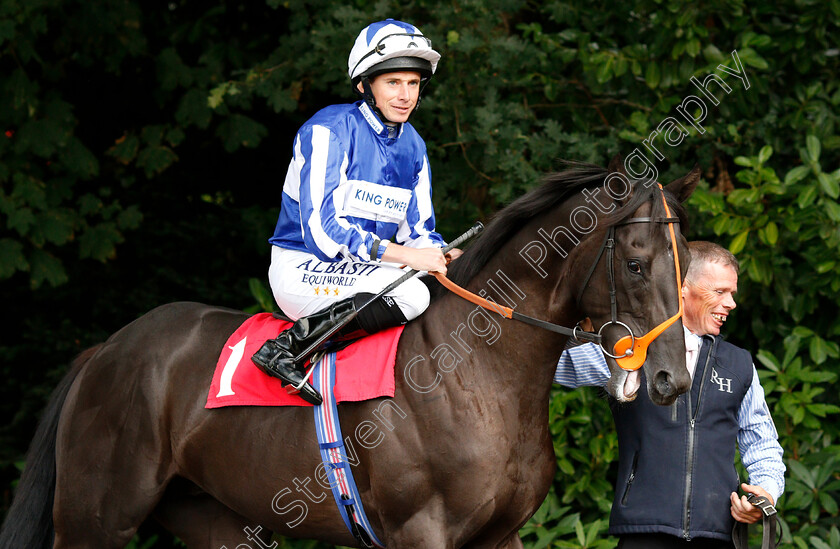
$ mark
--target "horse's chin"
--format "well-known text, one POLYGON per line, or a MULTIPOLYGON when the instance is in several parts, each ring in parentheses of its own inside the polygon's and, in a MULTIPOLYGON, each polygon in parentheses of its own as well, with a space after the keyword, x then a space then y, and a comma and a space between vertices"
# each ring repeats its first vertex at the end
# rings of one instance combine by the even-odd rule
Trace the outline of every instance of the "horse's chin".
POLYGON ((630 402, 636 399, 640 385, 640 378, 639 371, 630 371, 619 369, 612 373, 611 377, 608 384, 608 390, 612 396, 620 402, 630 402))

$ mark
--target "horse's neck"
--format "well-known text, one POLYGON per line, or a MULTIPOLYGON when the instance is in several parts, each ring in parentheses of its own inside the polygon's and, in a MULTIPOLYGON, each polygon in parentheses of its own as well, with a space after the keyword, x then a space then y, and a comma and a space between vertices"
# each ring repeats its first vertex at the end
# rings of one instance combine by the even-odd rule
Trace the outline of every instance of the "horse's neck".
MULTIPOLYGON (((554 369, 563 349, 564 337, 550 331, 503 317, 491 310, 485 310, 452 295, 436 301, 431 311, 423 315, 424 332, 437 335, 439 343, 427 342, 435 349, 446 351, 445 342, 464 361, 452 379, 441 381, 461 386, 468 384, 490 391, 516 394, 523 402, 530 402, 539 407, 544 407, 552 382, 554 369)), ((576 281, 569 280, 566 257, 543 240, 542 245, 533 244, 535 238, 541 239, 539 228, 546 227, 543 233, 550 234, 554 226, 538 219, 528 224, 495 254, 466 287, 472 292, 532 317, 570 327, 578 321, 576 307, 576 281), (538 249, 543 249, 547 255, 537 264, 535 259, 538 249)))

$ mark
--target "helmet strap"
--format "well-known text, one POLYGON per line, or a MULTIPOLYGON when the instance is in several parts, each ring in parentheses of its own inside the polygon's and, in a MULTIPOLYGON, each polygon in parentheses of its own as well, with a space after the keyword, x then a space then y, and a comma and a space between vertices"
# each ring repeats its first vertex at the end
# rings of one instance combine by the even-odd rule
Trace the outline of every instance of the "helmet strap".
POLYGON ((377 115, 381 117, 381 114, 376 106, 375 102, 375 98, 373 94, 370 82, 367 76, 362 76, 361 81, 363 89, 362 96, 365 102, 377 115))
MULTIPOLYGON (((364 91, 361 94, 365 102, 376 115, 381 120, 386 123, 391 123, 378 108, 370 84, 370 82, 367 76, 363 76, 361 79, 362 86, 364 91)), ((356 90, 358 94, 358 89, 356 89, 356 90)))

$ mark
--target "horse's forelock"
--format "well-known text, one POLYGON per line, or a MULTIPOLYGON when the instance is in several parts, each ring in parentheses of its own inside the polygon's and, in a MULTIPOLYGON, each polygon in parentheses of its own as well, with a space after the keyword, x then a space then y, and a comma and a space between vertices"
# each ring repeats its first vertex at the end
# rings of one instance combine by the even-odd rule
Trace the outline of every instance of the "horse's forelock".
MULTIPOLYGON (((629 199, 619 208, 598 221, 606 227, 621 223, 634 216, 636 211, 645 203, 650 202, 651 208, 650 217, 657 218, 678 217, 683 234, 688 231, 688 219, 685 209, 675 196, 667 190, 663 191, 670 213, 668 214, 662 201, 659 185, 647 185, 640 181, 631 181, 633 191, 629 199)), ((651 230, 654 231, 657 224, 651 224, 651 230)))

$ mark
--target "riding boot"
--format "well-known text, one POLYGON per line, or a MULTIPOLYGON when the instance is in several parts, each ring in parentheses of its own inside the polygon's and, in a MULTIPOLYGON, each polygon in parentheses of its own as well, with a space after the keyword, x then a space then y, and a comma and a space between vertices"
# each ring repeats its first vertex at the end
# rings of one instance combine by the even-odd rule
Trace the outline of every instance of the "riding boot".
MULTIPOLYGON (((294 359, 336 325, 356 311, 356 306, 353 297, 335 303, 324 310, 299 319, 289 328, 274 339, 266 341, 260 349, 252 356, 252 360, 262 371, 271 376, 279 378, 284 386, 291 384, 296 387, 300 387, 300 396, 310 404, 321 405, 322 397, 308 382, 302 383, 306 375, 303 365, 318 348, 302 358, 296 363, 294 359)), ((360 337, 367 334, 359 325, 356 319, 353 319, 334 336, 333 340, 351 337, 360 337)))

